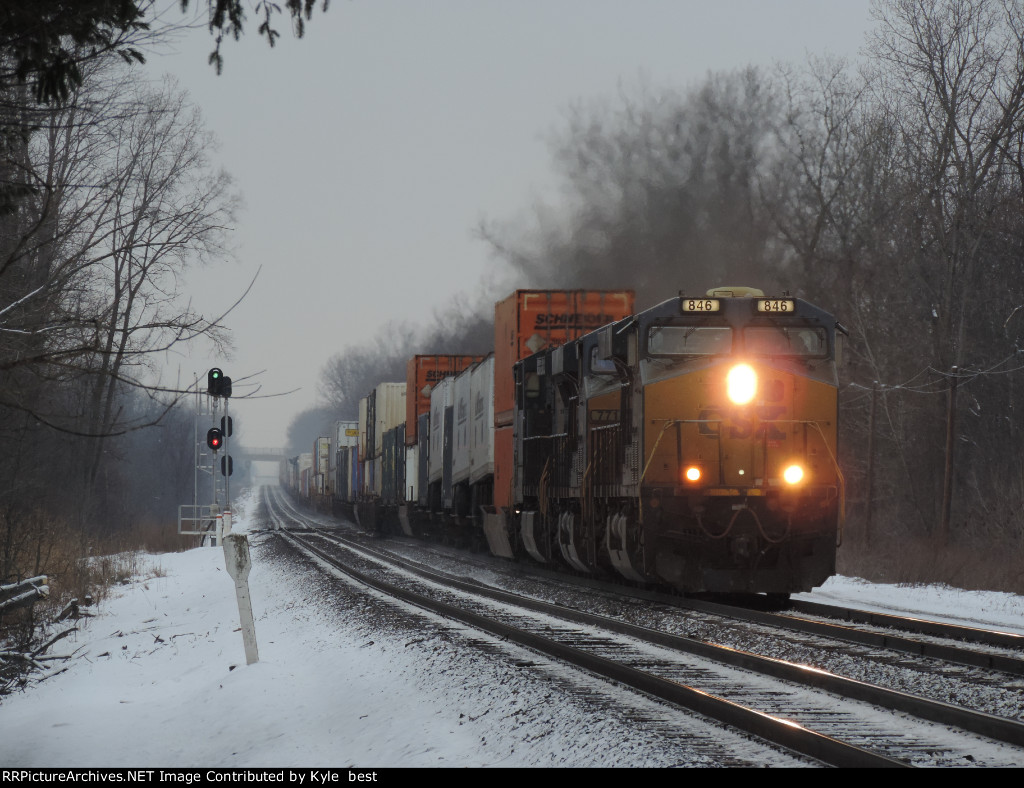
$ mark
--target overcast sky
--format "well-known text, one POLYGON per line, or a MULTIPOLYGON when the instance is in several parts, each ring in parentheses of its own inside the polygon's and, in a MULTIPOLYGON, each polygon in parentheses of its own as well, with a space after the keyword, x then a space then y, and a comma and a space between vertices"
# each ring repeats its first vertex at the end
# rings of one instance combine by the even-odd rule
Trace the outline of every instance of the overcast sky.
POLYGON ((200 29, 179 42, 176 53, 149 57, 151 74, 172 73, 202 109, 207 125, 220 139, 219 162, 232 174, 246 204, 234 232, 239 258, 189 278, 195 305, 212 312, 233 302, 262 266, 253 290, 229 320, 237 350, 231 360, 196 355, 171 359, 171 372, 189 380, 217 364, 236 381, 258 372, 263 395, 302 388, 291 396, 231 402, 245 426, 236 438, 248 446, 282 446, 291 417, 316 403, 318 374, 326 359, 346 346, 364 343, 391 319, 423 324, 458 291, 477 296, 486 281, 495 298, 531 283, 502 280, 499 266, 473 232, 480 220, 515 221, 539 201, 558 203, 547 139, 561 125, 572 101, 615 97, 619 88, 644 80, 656 87, 688 87, 710 72, 783 61, 801 62, 811 53, 856 57, 869 24, 869 0, 455 0, 333 0, 326 14, 317 9, 302 40, 296 40, 281 18, 282 38, 272 50, 257 34, 254 16, 242 41, 225 43, 225 71, 219 78, 206 61, 213 39, 200 29))

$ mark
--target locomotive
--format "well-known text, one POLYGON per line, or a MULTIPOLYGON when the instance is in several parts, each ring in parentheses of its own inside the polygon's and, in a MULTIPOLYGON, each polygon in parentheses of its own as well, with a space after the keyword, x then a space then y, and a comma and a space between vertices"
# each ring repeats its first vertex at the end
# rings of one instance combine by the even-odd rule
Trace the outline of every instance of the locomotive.
POLYGON ((450 539, 481 545, 494 555, 601 577, 614 577, 693 594, 762 593, 778 599, 819 586, 833 574, 844 513, 844 481, 837 459, 838 413, 837 360, 845 331, 831 314, 790 294, 771 298, 755 288, 727 286, 696 297, 683 294, 637 313, 631 291, 517 291, 496 306, 495 351, 487 356, 418 356, 410 361, 406 383, 381 386, 360 403, 360 422, 341 422, 320 483, 305 487, 369 530, 450 539), (379 412, 395 412, 400 398, 402 415, 387 421, 379 412), (425 366, 434 379, 422 385, 425 366))

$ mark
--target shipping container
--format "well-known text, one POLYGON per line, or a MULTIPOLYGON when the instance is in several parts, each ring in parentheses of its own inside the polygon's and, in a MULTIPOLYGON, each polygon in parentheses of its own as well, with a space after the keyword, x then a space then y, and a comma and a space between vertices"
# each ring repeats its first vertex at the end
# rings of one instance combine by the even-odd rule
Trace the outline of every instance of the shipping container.
POLYGON ((447 377, 453 376, 481 360, 484 356, 458 355, 416 355, 407 362, 406 416, 406 445, 415 445, 418 440, 417 424, 420 415, 430 411, 430 393, 437 382, 447 377))
POLYGON ((450 479, 452 424, 452 408, 454 379, 449 377, 440 381, 435 385, 431 394, 429 451, 428 460, 428 482, 432 485, 441 481, 444 469, 446 453, 448 460, 448 474, 450 479))
POLYGON ((367 396, 365 425, 366 436, 365 440, 366 444, 364 456, 367 460, 378 456, 379 452, 376 448, 377 442, 377 427, 376 408, 377 402, 376 389, 367 396))
POLYGON ((362 397, 359 401, 358 426, 359 433, 358 442, 359 455, 361 460, 367 457, 367 426, 368 404, 368 397, 362 397))
POLYGON ((345 420, 335 421, 334 430, 335 437, 334 444, 335 450, 345 447, 357 446, 359 442, 359 425, 357 421, 345 420))
POLYGON ((498 510, 507 509, 511 506, 513 495, 514 471, 514 439, 512 425, 494 428, 494 474, 493 505, 498 510))
POLYGON ((366 498, 373 496, 374 492, 375 474, 374 461, 371 459, 361 459, 362 474, 361 477, 361 497, 366 498))
POLYGON ((304 499, 308 499, 311 491, 313 458, 312 453, 304 453, 299 455, 297 465, 299 484, 299 494, 304 499))
POLYGON ((293 494, 297 493, 299 480, 297 467, 298 463, 298 457, 296 456, 291 458, 287 458, 281 462, 280 478, 281 482, 289 492, 293 494))
POLYGON ((406 455, 405 466, 405 497, 403 503, 408 504, 416 504, 418 501, 419 477, 419 454, 420 450, 418 445, 405 446, 406 455))
POLYGON ((337 452, 337 486, 335 497, 349 503, 356 501, 360 491, 360 467, 358 451, 358 446, 341 447, 337 452))
POLYGON ((330 446, 330 438, 326 436, 322 436, 315 439, 313 450, 313 473, 316 475, 326 475, 329 470, 330 446))
POLYGON ((457 484, 468 480, 470 473, 470 451, 472 400, 471 394, 472 366, 454 377, 453 392, 452 483, 457 484))
POLYGON ((358 491, 358 486, 351 483, 355 477, 353 471, 356 466, 351 464, 349 455, 352 449, 356 449, 359 441, 359 426, 357 421, 341 420, 334 423, 332 453, 333 460, 332 471, 333 494, 335 498, 345 501, 354 501, 354 493, 358 491))
POLYGON ((429 484, 429 477, 430 413, 428 412, 419 416, 417 420, 417 482, 417 502, 419 506, 424 508, 428 506, 429 484))
POLYGON ((469 483, 474 484, 489 476, 494 474, 494 357, 491 353, 487 358, 472 369, 471 388, 472 416, 470 442, 470 470, 469 483))
POLYGON ((405 422, 406 414, 406 392, 407 384, 403 382, 390 382, 378 384, 372 397, 374 403, 372 418, 374 428, 373 441, 368 437, 368 445, 372 445, 373 457, 379 457, 383 449, 383 437, 386 432, 405 422))
POLYGON ((512 424, 514 391, 513 363, 545 348, 559 345, 634 313, 635 293, 630 290, 601 291, 591 290, 518 290, 496 304, 495 311, 495 384, 494 391, 495 427, 512 424))
POLYGON ((381 474, 381 497, 383 505, 392 506, 404 505, 405 500, 405 467, 406 449, 404 435, 406 426, 402 424, 387 431, 383 436, 381 460, 382 465, 381 474))

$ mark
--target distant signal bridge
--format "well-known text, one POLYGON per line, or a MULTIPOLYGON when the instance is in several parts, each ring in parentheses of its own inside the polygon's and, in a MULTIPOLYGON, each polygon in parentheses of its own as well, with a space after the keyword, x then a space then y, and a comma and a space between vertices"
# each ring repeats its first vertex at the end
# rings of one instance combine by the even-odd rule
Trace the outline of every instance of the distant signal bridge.
POLYGON ((255 461, 278 462, 286 458, 286 453, 284 449, 272 447, 244 447, 244 456, 250 460, 255 461))

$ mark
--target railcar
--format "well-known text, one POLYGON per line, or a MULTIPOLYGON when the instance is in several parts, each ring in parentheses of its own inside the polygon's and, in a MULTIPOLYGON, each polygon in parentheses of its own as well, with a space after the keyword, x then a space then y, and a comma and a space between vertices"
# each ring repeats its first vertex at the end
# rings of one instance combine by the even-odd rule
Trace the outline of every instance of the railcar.
POLYGON ((837 361, 844 330, 830 313, 791 295, 770 298, 756 288, 717 288, 700 297, 680 295, 644 311, 634 312, 632 291, 517 291, 496 306, 495 351, 487 356, 417 356, 410 360, 405 383, 382 383, 361 402, 359 424, 341 423, 335 433, 350 436, 329 455, 337 460, 334 508, 374 533, 398 532, 477 545, 499 557, 534 561, 572 571, 670 587, 686 593, 764 593, 778 598, 817 587, 833 574, 844 509, 844 481, 837 460, 838 412, 837 361))

